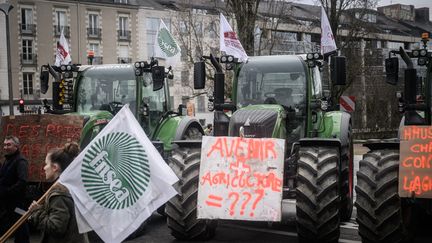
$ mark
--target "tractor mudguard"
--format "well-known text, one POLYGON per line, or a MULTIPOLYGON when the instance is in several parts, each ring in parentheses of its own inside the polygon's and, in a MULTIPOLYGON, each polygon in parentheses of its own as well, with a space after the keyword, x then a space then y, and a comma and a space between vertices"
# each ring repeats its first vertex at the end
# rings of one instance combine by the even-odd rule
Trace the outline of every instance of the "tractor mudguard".
POLYGON ((340 111, 334 111, 325 113, 324 118, 324 124, 318 136, 321 138, 339 138, 341 146, 346 146, 349 142, 349 129, 351 120, 351 116, 349 113, 340 111))
MULTIPOLYGON (((96 137, 103 128, 113 117, 113 116, 110 112, 106 111, 100 111, 95 113, 81 114, 85 117, 84 122, 83 128, 81 133, 80 144, 81 149, 82 149, 87 145, 88 145, 93 138, 96 137)), ((72 115, 78 113, 69 113, 72 115)))
POLYGON ((180 122, 177 128, 177 129, 174 140, 182 140, 186 132, 189 127, 195 127, 202 133, 200 134, 204 134, 204 131, 197 119, 190 117, 185 116, 180 122))
POLYGON ((182 117, 177 116, 173 117, 170 117, 163 121, 159 128, 155 133, 153 137, 157 139, 154 140, 159 140, 163 142, 165 152, 172 150, 172 142, 174 141, 181 140, 189 127, 196 127, 203 135, 204 132, 201 126, 197 120, 193 118, 189 117, 182 117))

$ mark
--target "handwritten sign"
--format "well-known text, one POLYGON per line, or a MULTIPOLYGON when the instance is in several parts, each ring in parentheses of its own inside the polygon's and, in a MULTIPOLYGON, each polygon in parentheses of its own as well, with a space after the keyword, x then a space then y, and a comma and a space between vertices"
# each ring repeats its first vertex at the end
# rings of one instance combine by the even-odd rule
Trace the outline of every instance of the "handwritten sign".
POLYGON ((403 128, 401 136, 400 151, 399 182, 399 195, 402 197, 410 197, 414 196, 420 198, 432 198, 432 126, 408 126, 403 128))
MULTIPOLYGON (((83 118, 78 116, 66 115, 57 115, 45 114, 43 115, 33 115, 11 116, 2 117, 1 122, 1 126, 2 128, 0 136, 1 142, 3 142, 6 135, 13 135, 19 138, 20 142, 20 150, 24 156, 29 160, 29 181, 37 182, 40 181, 45 181, 45 173, 43 169, 46 155, 52 148, 61 147, 68 142, 79 142, 81 131, 83 124, 83 118)), ((3 149, 0 154, 3 158, 4 154, 3 149)))
POLYGON ((284 159, 284 140, 267 138, 258 139, 252 138, 226 137, 215 137, 203 136, 198 193, 198 218, 209 219, 228 219, 262 221, 281 221, 281 208, 284 159))

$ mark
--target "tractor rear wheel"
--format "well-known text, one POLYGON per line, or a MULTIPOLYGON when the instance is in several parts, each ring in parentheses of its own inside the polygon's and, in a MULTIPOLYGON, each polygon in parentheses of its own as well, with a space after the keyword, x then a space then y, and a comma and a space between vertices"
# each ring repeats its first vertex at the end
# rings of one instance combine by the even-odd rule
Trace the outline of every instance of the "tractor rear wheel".
POLYGON ((359 232, 363 242, 400 242, 404 241, 407 235, 407 230, 403 222, 403 217, 401 200, 398 194, 399 151, 395 150, 386 150, 372 150, 365 154, 360 162, 357 174, 357 181, 356 190, 357 196, 355 205, 357 209, 357 221, 359 225, 359 232))
POLYGON ((300 242, 338 242, 340 231, 339 227, 340 219, 339 209, 340 205, 339 184, 339 173, 338 164, 340 159, 339 152, 339 148, 326 146, 320 147, 316 146, 314 147, 301 147, 299 151, 297 188, 296 208, 297 220, 297 229, 300 242))
POLYGON ((182 147, 174 149, 172 156, 169 160, 169 164, 180 180, 174 185, 174 186, 178 193, 176 196, 166 203, 165 210, 167 217, 167 224, 171 231, 171 233, 177 240, 206 240, 210 239, 214 236, 217 223, 217 221, 203 220, 197 219, 197 205, 198 195, 199 173, 199 169, 201 154, 201 148, 183 148, 182 147))

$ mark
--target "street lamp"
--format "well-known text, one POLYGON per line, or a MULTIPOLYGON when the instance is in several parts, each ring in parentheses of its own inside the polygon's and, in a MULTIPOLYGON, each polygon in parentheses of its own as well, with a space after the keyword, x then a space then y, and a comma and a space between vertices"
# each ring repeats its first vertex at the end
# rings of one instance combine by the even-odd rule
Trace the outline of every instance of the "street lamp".
POLYGON ((13 91, 12 82, 11 61, 11 56, 10 41, 9 20, 9 13, 12 9, 14 7, 10 4, 6 3, 2 3, 1 5, 0 3, 0 10, 5 14, 6 24, 6 32, 7 46, 7 50, 8 56, 7 54, 8 70, 8 76, 9 96, 9 103, 10 115, 14 115, 13 106, 13 91))

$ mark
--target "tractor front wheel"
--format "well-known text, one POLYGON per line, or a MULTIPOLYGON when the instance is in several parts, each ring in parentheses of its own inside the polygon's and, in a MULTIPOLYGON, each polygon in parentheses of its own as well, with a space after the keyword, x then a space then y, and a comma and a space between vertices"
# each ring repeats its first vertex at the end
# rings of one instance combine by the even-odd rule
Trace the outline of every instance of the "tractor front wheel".
POLYGON ((359 232, 363 242, 379 243, 384 242, 403 242, 407 236, 407 229, 403 221, 403 215, 401 199, 398 194, 399 151, 395 150, 372 150, 363 155, 363 160, 360 161, 359 170, 357 173, 357 180, 356 191, 357 195, 355 205, 357 209, 357 221, 359 225, 359 232))
POLYGON ((183 148, 181 147, 174 149, 172 156, 169 160, 169 164, 179 179, 179 180, 174 186, 178 193, 176 196, 166 203, 165 210, 167 217, 167 224, 171 231, 171 233, 177 240, 206 240, 210 239, 214 236, 217 223, 217 221, 203 220, 197 219, 198 183, 199 185, 199 169, 201 154, 201 148, 183 148))
POLYGON ((299 151, 297 188, 296 208, 297 220, 297 230, 300 242, 337 242, 339 238, 340 232, 339 226, 340 220, 340 214, 339 209, 340 205, 339 184, 339 173, 338 164, 340 159, 339 148, 323 146, 317 146, 313 147, 301 147, 299 151))

